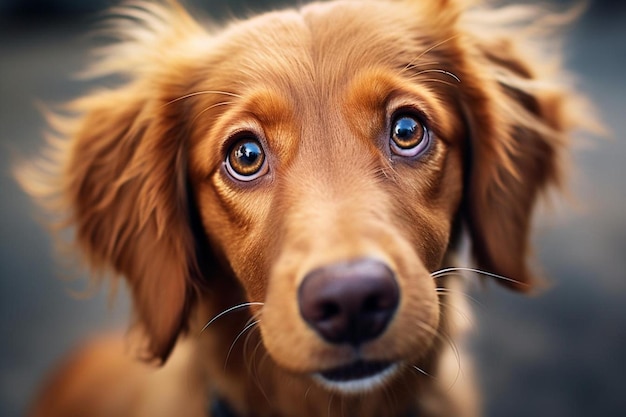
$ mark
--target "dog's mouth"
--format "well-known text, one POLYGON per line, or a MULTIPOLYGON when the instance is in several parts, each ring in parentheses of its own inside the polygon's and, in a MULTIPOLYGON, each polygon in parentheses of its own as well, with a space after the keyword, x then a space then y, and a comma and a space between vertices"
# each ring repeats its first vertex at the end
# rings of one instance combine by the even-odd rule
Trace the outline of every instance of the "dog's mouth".
POLYGON ((314 378, 322 385, 332 390, 347 393, 359 393, 369 391, 385 383, 396 373, 399 368, 399 364, 391 362, 370 361, 359 360, 350 364, 324 371, 314 374, 314 378))

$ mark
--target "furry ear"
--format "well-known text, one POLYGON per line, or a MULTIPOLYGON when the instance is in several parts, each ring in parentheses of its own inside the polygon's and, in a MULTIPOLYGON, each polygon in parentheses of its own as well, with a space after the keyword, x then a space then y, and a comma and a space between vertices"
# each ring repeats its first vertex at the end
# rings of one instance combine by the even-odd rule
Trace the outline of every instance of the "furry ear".
POLYGON ((549 185, 561 185, 561 162, 571 129, 585 124, 584 117, 590 118, 589 112, 581 113, 574 119, 572 104, 583 104, 577 97, 554 80, 563 80, 565 75, 553 58, 538 55, 546 40, 535 40, 517 24, 516 19, 536 17, 529 25, 533 31, 543 24, 537 9, 522 7, 492 11, 482 10, 474 14, 468 11, 462 26, 465 31, 463 48, 467 51, 466 73, 462 78, 465 109, 469 126, 469 177, 466 186, 465 211, 471 237, 474 258, 481 269, 509 278, 500 282, 517 290, 527 292, 533 288, 534 278, 527 264, 530 248, 529 231, 533 209, 540 195, 549 185))
POLYGON ((90 264, 97 272, 112 268, 114 272, 125 277, 131 289, 139 325, 147 337, 146 349, 149 356, 165 360, 172 348, 180 331, 184 328, 191 295, 190 279, 195 265, 194 241, 189 224, 186 187, 184 130, 177 126, 168 126, 158 114, 158 109, 143 98, 145 87, 131 86, 119 90, 91 95, 74 103, 71 108, 83 114, 69 134, 71 141, 64 151, 68 157, 61 174, 61 191, 71 213, 70 221, 76 226, 77 241, 86 254, 90 264))
POLYGON ((173 1, 163 5, 136 2, 115 10, 120 15, 112 27, 112 35, 124 40, 104 49, 103 57, 89 72, 93 76, 116 75, 130 80, 115 89, 92 93, 69 104, 68 109, 75 116, 68 119, 50 116, 50 122, 60 137, 53 139, 52 155, 41 169, 26 169, 18 174, 24 187, 34 195, 53 204, 52 210, 63 215, 63 227, 75 227, 77 244, 86 255, 90 267, 97 273, 111 272, 124 276, 131 290, 138 326, 146 341, 141 352, 146 359, 166 360, 180 332, 185 329, 188 314, 200 276, 196 261, 196 245, 190 224, 186 178, 186 145, 188 133, 183 122, 184 104, 177 102, 167 106, 168 101, 179 96, 180 86, 171 85, 172 78, 163 72, 170 67, 162 63, 169 53, 182 53, 174 44, 204 34, 187 14, 173 1))

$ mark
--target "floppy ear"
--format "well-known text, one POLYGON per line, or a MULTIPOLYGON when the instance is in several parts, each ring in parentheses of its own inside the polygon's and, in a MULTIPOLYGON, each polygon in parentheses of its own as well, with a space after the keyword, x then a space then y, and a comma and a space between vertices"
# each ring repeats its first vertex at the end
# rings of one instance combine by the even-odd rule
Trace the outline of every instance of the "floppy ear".
POLYGON ((147 337, 146 354, 165 360, 184 326, 191 299, 192 272, 195 266, 194 240, 189 225, 188 198, 186 188, 184 127, 168 126, 153 104, 144 100, 141 86, 130 86, 115 91, 96 94, 75 102, 72 107, 83 115, 71 134, 71 142, 66 150, 68 157, 61 174, 61 188, 71 213, 70 221, 75 225, 77 241, 86 254, 90 265, 97 271, 105 271, 112 268, 115 273, 125 277, 131 290, 139 325, 147 337))
MULTIPOLYGON (((468 176, 465 193, 465 212, 471 238, 473 254, 479 268, 511 279, 498 281, 520 291, 528 291, 533 288, 534 278, 527 263, 530 250, 529 230, 534 206, 542 192, 551 185, 561 185, 561 162, 571 129, 583 123, 588 114, 580 114, 578 120, 574 119, 571 105, 580 102, 577 97, 554 81, 558 76, 562 80, 565 75, 554 60, 538 56, 539 43, 532 43, 511 19, 515 12, 508 9, 494 12, 483 11, 466 19, 463 40, 467 58, 465 73, 461 78, 463 86, 463 101, 469 126, 469 147, 468 176)), ((535 12, 531 8, 515 10, 527 18, 535 12)))
POLYGON ((70 104, 67 109, 75 115, 67 120, 52 116, 48 118, 60 137, 53 141, 54 154, 46 164, 50 169, 22 171, 20 180, 33 195, 53 201, 55 211, 63 213, 65 226, 74 226, 78 245, 83 251, 92 270, 101 274, 111 271, 125 277, 131 291, 137 319, 137 327, 145 337, 142 352, 146 359, 166 360, 181 330, 185 329, 187 316, 200 276, 196 262, 194 237, 191 229, 189 199, 186 187, 186 130, 183 104, 163 105, 178 94, 178 89, 168 83, 173 77, 164 76, 163 71, 170 66, 161 61, 170 51, 181 52, 171 45, 183 32, 195 36, 198 31, 189 18, 173 3, 166 7, 138 3, 117 11, 127 16, 113 31, 125 41, 109 49, 107 54, 94 66, 96 75, 120 75, 131 80, 116 89, 92 93, 70 104))

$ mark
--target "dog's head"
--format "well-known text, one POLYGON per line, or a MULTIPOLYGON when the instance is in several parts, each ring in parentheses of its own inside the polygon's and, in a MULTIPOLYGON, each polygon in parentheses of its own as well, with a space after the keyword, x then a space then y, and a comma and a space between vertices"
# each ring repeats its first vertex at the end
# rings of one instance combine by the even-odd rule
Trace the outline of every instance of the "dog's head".
POLYGON ((344 391, 369 389, 427 356, 434 345, 442 322, 435 273, 456 242, 463 224, 467 226, 477 267, 511 279, 504 284, 525 292, 533 286, 528 266, 530 213, 541 190, 559 180, 558 162, 565 134, 573 124, 564 109, 565 93, 548 82, 543 66, 515 45, 510 33, 498 25, 511 17, 508 12, 468 11, 461 1, 342 1, 308 5, 298 11, 275 12, 235 24, 210 35, 176 5, 156 6, 148 3, 125 10, 124 42, 112 48, 94 69, 104 74, 120 73, 129 81, 116 89, 92 93, 71 105, 80 117, 56 126, 70 139, 60 146, 63 161, 60 189, 77 231, 77 239, 96 269, 111 268, 128 279, 140 323, 148 336, 150 355, 165 360, 196 301, 217 280, 236 280, 257 312, 265 347, 275 362, 288 371, 315 375, 323 384, 344 391))

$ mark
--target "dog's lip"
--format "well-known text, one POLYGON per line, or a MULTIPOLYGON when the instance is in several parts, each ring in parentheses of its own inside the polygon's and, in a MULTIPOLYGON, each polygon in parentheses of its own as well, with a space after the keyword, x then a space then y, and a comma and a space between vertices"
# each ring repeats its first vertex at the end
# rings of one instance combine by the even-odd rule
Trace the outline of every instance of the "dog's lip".
POLYGON ((313 377, 316 381, 324 387, 332 391, 344 394, 361 394, 376 389, 389 381, 397 372, 401 368, 399 362, 381 361, 372 361, 358 360, 345 365, 315 373, 313 377))
POLYGON ((317 382, 327 389, 344 394, 362 394, 373 390, 385 385, 397 372, 401 368, 399 362, 379 361, 368 361, 360 359, 345 365, 315 373, 313 377, 317 382))
POLYGON ((370 361, 358 360, 349 364, 324 371, 319 372, 318 375, 330 382, 348 382, 354 380, 365 379, 380 374, 392 366, 394 362, 378 361, 370 361))

